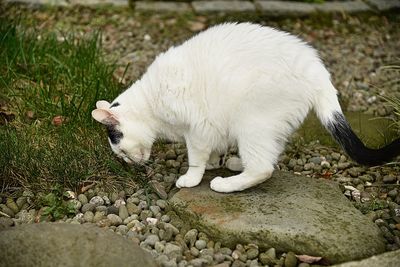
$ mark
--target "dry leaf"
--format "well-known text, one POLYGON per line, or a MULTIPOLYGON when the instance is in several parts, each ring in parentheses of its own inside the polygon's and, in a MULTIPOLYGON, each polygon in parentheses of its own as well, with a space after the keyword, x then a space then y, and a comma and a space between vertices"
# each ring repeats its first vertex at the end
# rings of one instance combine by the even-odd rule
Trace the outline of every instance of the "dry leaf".
POLYGON ((299 261, 311 264, 319 261, 323 258, 322 257, 318 257, 306 255, 296 255, 296 256, 299 261))
POLYGON ((201 22, 195 22, 191 21, 190 23, 189 21, 189 29, 193 32, 197 32, 202 30, 205 29, 206 26, 205 23, 201 22))
POLYGON ((55 116, 52 121, 52 124, 56 126, 60 126, 65 122, 65 118, 62 116, 55 116))

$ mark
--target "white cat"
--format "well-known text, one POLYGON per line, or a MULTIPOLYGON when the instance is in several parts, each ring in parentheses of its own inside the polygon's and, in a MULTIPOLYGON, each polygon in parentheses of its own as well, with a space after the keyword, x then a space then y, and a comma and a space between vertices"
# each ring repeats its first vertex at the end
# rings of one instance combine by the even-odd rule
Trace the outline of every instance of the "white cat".
POLYGON ((337 97, 337 92, 330 80, 330 75, 319 58, 315 50, 295 36, 271 28, 249 23, 228 23, 213 27, 195 36, 179 46, 171 48, 157 57, 144 75, 110 104, 105 101, 98 101, 95 109, 92 113, 93 118, 106 125, 109 132, 109 140, 113 151, 129 163, 148 160, 153 142, 157 138, 164 138, 174 141, 185 141, 188 149, 189 167, 188 172, 176 181, 176 187, 192 187, 200 184, 208 160, 214 161, 231 146, 238 147, 244 170, 238 175, 225 178, 217 177, 212 180, 210 185, 213 190, 220 192, 240 191, 260 183, 270 178, 279 155, 283 150, 288 137, 303 121, 310 109, 313 108, 321 122, 352 158, 361 164, 374 165, 389 160, 400 152, 400 141, 396 140, 385 148, 376 150, 366 148, 353 132, 342 113, 337 97))

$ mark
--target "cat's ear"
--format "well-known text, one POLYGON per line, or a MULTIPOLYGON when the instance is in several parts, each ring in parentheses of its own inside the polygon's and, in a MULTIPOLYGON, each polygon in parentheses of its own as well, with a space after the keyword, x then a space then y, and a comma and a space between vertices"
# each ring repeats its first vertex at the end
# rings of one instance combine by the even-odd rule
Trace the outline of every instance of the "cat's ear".
POLYGON ((96 107, 99 109, 104 109, 106 110, 110 108, 110 103, 104 100, 101 100, 96 102, 96 107))
POLYGON ((119 124, 118 120, 117 119, 109 110, 99 108, 92 111, 92 117, 97 121, 103 124, 108 125, 115 125, 119 124))

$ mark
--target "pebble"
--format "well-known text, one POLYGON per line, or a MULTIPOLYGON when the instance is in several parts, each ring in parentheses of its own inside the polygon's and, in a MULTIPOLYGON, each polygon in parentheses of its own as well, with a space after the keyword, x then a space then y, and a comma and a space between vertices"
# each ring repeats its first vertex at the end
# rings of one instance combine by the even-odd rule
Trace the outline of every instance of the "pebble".
POLYGON ((396 181, 397 179, 395 178, 397 177, 391 174, 387 175, 386 174, 383 178, 383 182, 386 183, 392 183, 396 181))
POLYGON ((96 223, 103 219, 104 219, 104 218, 106 215, 107 214, 103 211, 96 211, 95 215, 94 213, 93 222, 95 222, 96 223))
POLYGON ((107 219, 109 219, 111 223, 111 225, 117 226, 121 224, 122 224, 122 219, 118 216, 114 214, 108 214, 107 217, 107 219))
POLYGON ((161 212, 161 208, 158 206, 150 206, 149 208, 151 212, 155 215, 159 214, 161 212))
POLYGON ((87 222, 92 223, 94 220, 94 213, 91 211, 86 211, 83 216, 84 220, 87 222))
POLYGON ((15 215, 15 217, 18 221, 18 223, 23 223, 27 224, 30 223, 34 223, 36 215, 36 211, 34 210, 30 210, 29 212, 26 210, 21 210, 20 212, 15 215))
POLYGON ((12 210, 7 206, 4 204, 0 204, 0 207, 1 211, 11 217, 14 217, 15 215, 13 211, 14 210, 12 210))
POLYGON ((252 260, 257 258, 259 254, 259 250, 256 248, 251 248, 247 250, 247 258, 251 260, 252 260))
POLYGON ((159 242, 160 240, 158 236, 159 235, 150 234, 152 235, 147 236, 144 242, 146 244, 152 247, 154 247, 156 242, 159 242))
POLYGON ((95 207, 96 212, 97 211, 101 211, 107 213, 107 207, 103 205, 95 207))
POLYGON ((84 213, 88 211, 94 211, 95 207, 96 207, 95 204, 91 203, 87 203, 83 205, 81 209, 82 213, 84 213))
POLYGON ((285 267, 296 267, 297 265, 297 259, 294 253, 292 252, 288 252, 286 255, 285 259, 284 264, 285 267))
POLYGON ((122 235, 126 235, 129 229, 128 228, 126 225, 120 225, 116 228, 116 232, 121 234, 122 235))
POLYGON ((84 205, 88 203, 88 199, 85 194, 79 194, 77 198, 78 198, 78 200, 82 203, 80 204, 84 205))
POLYGON ((180 246, 170 243, 168 243, 165 245, 164 252, 168 257, 169 258, 177 258, 182 256, 182 248, 180 246))
POLYGON ((158 199, 156 202, 156 205, 162 209, 165 209, 167 207, 167 203, 166 201, 162 199, 158 199))
POLYGON ((126 205, 127 210, 129 215, 138 214, 140 214, 140 210, 141 211, 137 205, 131 202, 128 202, 126 205))
POLYGON ((129 217, 129 214, 126 206, 125 205, 121 205, 119 208, 119 217, 123 220, 124 220, 129 217))
POLYGON ((14 214, 18 213, 19 209, 18 205, 15 202, 13 198, 7 198, 6 202, 6 206, 12 210, 14 214))
POLYGON ((178 157, 177 156, 174 150, 171 149, 169 150, 165 153, 165 156, 166 160, 174 160, 178 157))
POLYGON ((119 208, 115 207, 117 206, 111 205, 113 206, 108 206, 107 209, 107 214, 113 214, 118 215, 119 213, 119 208))
POLYGON ((206 242, 205 240, 197 240, 195 243, 195 247, 200 250, 202 250, 202 249, 206 248, 207 243, 206 242))
POLYGON ((162 253, 164 251, 165 245, 161 242, 157 241, 156 243, 155 241, 154 248, 155 249, 157 253, 162 253))
POLYGON ((196 229, 192 229, 190 230, 186 233, 184 237, 184 241, 190 246, 188 247, 193 247, 196 241, 198 233, 198 230, 196 229))
POLYGON ((102 197, 98 196, 93 196, 95 197, 91 198, 89 203, 90 203, 94 205, 95 205, 95 207, 99 206, 104 205, 104 201, 102 197))
POLYGON ((80 201, 76 199, 72 199, 68 201, 77 211, 81 209, 82 205, 80 201))
POLYGON ((17 197, 16 203, 20 211, 27 202, 27 197, 22 196, 18 198, 17 197))

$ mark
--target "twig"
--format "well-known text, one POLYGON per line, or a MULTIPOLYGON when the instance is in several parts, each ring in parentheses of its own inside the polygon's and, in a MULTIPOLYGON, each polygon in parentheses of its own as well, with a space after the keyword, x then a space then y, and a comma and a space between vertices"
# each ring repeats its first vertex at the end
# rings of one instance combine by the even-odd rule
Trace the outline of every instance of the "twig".
POLYGON ((0 215, 10 218, 11 217, 7 214, 1 211, 0 210, 0 215))

